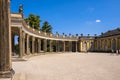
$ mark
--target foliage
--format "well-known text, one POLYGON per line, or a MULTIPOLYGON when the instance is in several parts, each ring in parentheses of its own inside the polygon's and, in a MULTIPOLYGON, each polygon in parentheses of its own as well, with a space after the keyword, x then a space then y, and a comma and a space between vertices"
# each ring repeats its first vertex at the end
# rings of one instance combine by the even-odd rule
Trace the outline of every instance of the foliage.
POLYGON ((14 48, 15 49, 15 53, 18 54, 20 54, 19 45, 20 44, 16 44, 14 48))
POLYGON ((41 31, 49 33, 52 33, 52 27, 46 20, 43 24, 42 29, 41 27, 41 31))
POLYGON ((30 14, 28 18, 25 19, 26 23, 29 25, 31 25, 29 26, 35 29, 38 29, 39 31, 40 27, 40 25, 41 19, 40 21, 40 16, 37 16, 33 14, 30 14))

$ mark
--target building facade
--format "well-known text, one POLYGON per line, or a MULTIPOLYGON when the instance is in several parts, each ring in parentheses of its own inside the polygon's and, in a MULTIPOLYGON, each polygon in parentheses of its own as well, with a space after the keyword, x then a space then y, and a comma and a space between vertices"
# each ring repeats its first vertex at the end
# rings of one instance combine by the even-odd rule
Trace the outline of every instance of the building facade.
POLYGON ((11 56, 14 55, 15 55, 15 38, 16 34, 19 38, 18 42, 19 58, 23 58, 23 56, 26 56, 34 54, 44 54, 47 52, 63 52, 61 53, 68 52, 116 52, 116 50, 119 50, 120 52, 120 30, 119 28, 103 33, 99 36, 82 36, 84 35, 78 36, 79 35, 73 36, 71 35, 67 36, 63 34, 63 35, 49 33, 38 31, 40 30, 34 30, 36 29, 32 28, 24 21, 22 5, 20 6, 19 13, 10 13, 10 0, 0 0, 0 39, 0 78, 11 77, 14 73, 13 68, 12 70, 11 56))
POLYGON ((14 36, 17 35, 19 36, 19 49, 20 57, 24 56, 22 55, 44 52, 116 52, 116 50, 119 50, 120 46, 120 38, 119 40, 120 34, 120 28, 113 30, 103 33, 99 36, 86 36, 80 35, 82 36, 75 35, 77 36, 70 36, 72 35, 67 36, 63 34, 64 35, 59 35, 58 33, 54 34, 50 33, 46 33, 36 30, 28 25, 27 24, 24 20, 23 15, 20 13, 11 13, 11 19, 12 25, 11 23, 12 33, 12 52, 14 52, 14 36))

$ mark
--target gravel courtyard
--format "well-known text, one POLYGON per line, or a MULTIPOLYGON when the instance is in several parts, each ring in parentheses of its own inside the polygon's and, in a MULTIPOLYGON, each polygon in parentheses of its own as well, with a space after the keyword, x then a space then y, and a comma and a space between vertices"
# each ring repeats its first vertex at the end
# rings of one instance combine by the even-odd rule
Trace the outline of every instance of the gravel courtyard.
POLYGON ((14 79, 12 80, 120 80, 120 56, 103 53, 85 53, 87 54, 79 53, 60 53, 58 54, 51 54, 35 56, 28 59, 28 61, 14 62, 13 63, 13 68, 15 71, 14 79))

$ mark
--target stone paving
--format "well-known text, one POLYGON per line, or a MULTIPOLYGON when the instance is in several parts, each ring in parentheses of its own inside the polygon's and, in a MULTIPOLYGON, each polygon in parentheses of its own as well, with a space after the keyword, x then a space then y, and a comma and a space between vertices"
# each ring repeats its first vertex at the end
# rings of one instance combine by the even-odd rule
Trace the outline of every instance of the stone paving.
POLYGON ((36 56, 29 58, 28 61, 14 62, 13 63, 13 69, 14 69, 16 73, 13 80, 120 80, 120 56, 108 54, 109 53, 88 53, 84 54, 80 53, 62 53, 58 54, 51 54, 36 56))

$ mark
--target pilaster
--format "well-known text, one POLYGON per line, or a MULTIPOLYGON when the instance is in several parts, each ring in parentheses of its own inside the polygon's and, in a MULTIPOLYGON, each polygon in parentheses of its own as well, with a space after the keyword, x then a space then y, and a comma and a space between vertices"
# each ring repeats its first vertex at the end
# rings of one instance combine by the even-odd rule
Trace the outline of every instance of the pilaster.
POLYGON ((76 52, 78 52, 78 46, 77 48, 78 44, 77 46, 77 40, 76 42, 76 52))

